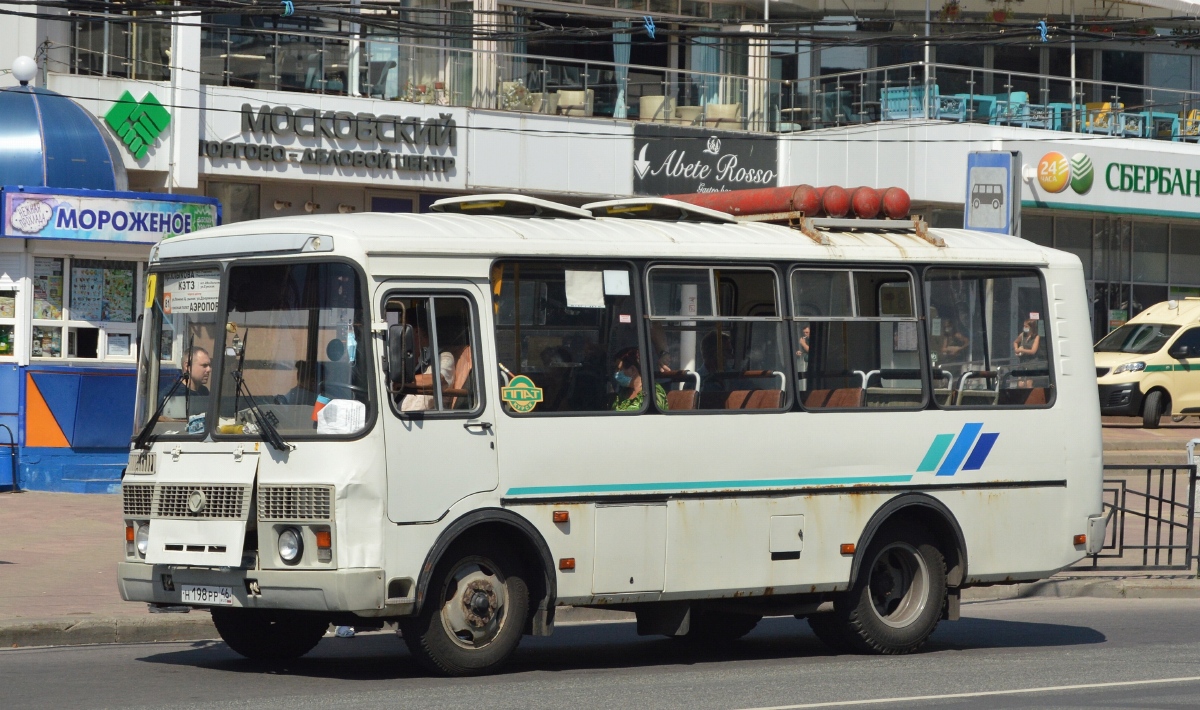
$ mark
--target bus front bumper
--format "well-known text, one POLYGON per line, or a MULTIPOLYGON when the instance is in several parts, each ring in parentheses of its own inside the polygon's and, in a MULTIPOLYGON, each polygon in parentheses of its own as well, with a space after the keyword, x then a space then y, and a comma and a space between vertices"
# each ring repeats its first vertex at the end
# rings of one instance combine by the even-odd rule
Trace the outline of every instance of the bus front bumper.
POLYGON ((366 617, 405 611, 389 605, 385 613, 386 590, 384 570, 375 568, 364 568, 333 570, 225 570, 123 562, 118 564, 118 582, 122 598, 127 601, 139 601, 156 604, 181 605, 183 585, 215 587, 229 587, 235 607, 341 612, 354 612, 366 617))
POLYGON ((1138 382, 1118 384, 1098 384, 1101 413, 1106 416, 1138 416, 1141 411, 1143 396, 1138 382))

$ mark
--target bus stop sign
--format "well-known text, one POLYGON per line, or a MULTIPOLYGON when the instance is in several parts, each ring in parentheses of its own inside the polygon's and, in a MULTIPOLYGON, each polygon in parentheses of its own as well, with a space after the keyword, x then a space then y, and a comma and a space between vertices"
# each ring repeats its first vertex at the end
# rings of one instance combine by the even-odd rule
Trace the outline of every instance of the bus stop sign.
POLYGON ((1020 152, 995 151, 991 152, 972 152, 968 154, 967 182, 964 209, 964 228, 1019 236, 1020 232, 1020 152))

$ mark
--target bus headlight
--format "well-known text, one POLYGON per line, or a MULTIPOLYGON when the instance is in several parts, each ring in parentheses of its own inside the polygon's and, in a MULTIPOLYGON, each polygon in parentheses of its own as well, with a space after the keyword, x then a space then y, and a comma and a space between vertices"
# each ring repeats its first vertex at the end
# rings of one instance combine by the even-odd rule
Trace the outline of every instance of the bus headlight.
POLYGON ((149 523, 138 525, 135 535, 135 546, 140 556, 145 557, 148 549, 149 527, 149 523))
POLYGON ((1113 375, 1129 372, 1134 372, 1143 371, 1146 366, 1144 362, 1140 361, 1131 362, 1120 365, 1115 368, 1112 373, 1113 375))
POLYGON ((278 540, 278 552, 281 559, 287 563, 293 563, 299 560, 303 551, 303 543, 301 534, 299 530, 295 528, 287 528, 280 533, 278 540))

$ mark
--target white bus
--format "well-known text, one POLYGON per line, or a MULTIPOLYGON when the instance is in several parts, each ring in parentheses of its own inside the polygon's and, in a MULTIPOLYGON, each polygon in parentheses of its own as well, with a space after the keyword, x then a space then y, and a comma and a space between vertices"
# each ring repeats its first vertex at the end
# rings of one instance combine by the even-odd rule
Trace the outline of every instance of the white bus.
POLYGON ((293 658, 310 651, 332 623, 371 629, 395 621, 416 659, 433 672, 458 675, 492 672, 512 654, 523 634, 549 635, 560 605, 636 611, 638 632, 706 642, 736 640, 766 616, 795 615, 836 650, 904 654, 919 648, 941 619, 956 619, 963 588, 1044 578, 1103 545, 1100 425, 1083 273, 1078 258, 1014 238, 896 222, 807 222, 803 229, 735 221, 726 215, 659 199, 622 200, 576 208, 512 195, 444 199, 425 215, 364 214, 274 219, 234 224, 166 240, 152 250, 140 360, 137 431, 123 485, 127 546, 118 579, 124 600, 207 609, 229 647, 250 658, 293 658), (1027 326, 1040 337, 1040 356, 1016 356, 1014 342, 1027 326))

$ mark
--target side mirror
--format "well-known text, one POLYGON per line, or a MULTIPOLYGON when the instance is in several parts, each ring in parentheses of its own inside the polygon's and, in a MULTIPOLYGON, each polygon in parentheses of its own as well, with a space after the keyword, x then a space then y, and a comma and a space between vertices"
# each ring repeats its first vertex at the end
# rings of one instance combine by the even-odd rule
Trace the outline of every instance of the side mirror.
POLYGON ((388 375, 389 383, 393 385, 402 385, 414 381, 416 363, 414 330, 410 324, 398 324, 389 326, 388 333, 388 375))
POLYGON ((135 330, 135 356, 140 358, 143 332, 144 314, 137 316, 135 330))
POLYGON ((1189 347, 1185 344, 1176 343, 1168 351, 1168 355, 1175 359, 1187 359, 1189 356, 1189 347))

